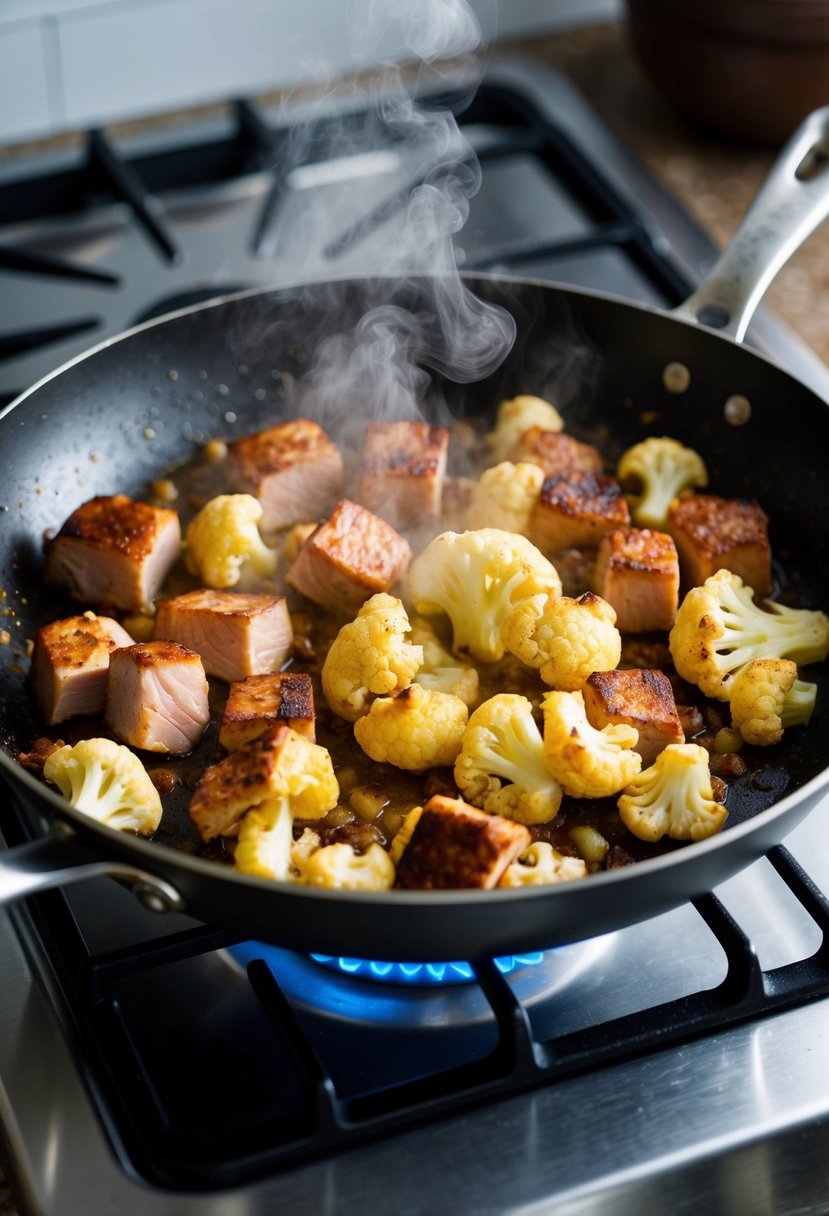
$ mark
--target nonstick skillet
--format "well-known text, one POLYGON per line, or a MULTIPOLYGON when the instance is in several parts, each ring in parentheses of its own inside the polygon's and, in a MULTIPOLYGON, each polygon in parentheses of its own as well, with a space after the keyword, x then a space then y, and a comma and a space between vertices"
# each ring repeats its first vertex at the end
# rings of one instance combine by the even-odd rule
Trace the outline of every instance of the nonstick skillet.
MULTIPOLYGON (((333 333, 348 333, 372 307, 392 304, 424 319, 434 294, 430 279, 351 280, 239 294, 150 322, 79 357, 26 392, 0 416, 0 580, 11 643, 0 648, 0 770, 35 839, 0 854, 0 902, 102 873, 128 883, 150 908, 183 910, 200 919, 298 950, 413 961, 493 956, 588 938, 652 916, 713 888, 777 844, 829 790, 829 677, 820 677, 816 715, 806 730, 792 731, 769 754, 766 768, 731 787, 727 827, 720 835, 652 860, 559 886, 526 890, 362 893, 318 890, 253 879, 167 844, 186 817, 186 804, 167 808, 162 839, 147 841, 108 829, 83 815, 18 765, 13 757, 42 732, 28 701, 24 642, 43 623, 75 608, 41 588, 42 538, 91 495, 124 492, 140 497, 162 470, 189 459, 209 436, 253 431, 296 412, 295 390, 320 344, 333 333)), ((461 385, 436 376, 435 393, 455 415, 489 420, 502 397, 531 392, 558 401, 570 433, 597 443, 609 459, 648 434, 668 434, 700 450, 708 465, 713 493, 756 497, 769 515, 779 588, 805 607, 829 608, 829 489, 824 465, 829 453, 829 408, 818 396, 776 365, 739 344, 755 304, 778 267, 829 209, 829 175, 820 172, 829 140, 829 109, 811 116, 787 147, 742 229, 704 287, 673 316, 601 295, 516 279, 476 277, 464 281, 481 299, 503 306, 516 320, 517 342, 499 369, 478 383, 461 385)), ((345 395, 338 422, 360 407, 345 395)))

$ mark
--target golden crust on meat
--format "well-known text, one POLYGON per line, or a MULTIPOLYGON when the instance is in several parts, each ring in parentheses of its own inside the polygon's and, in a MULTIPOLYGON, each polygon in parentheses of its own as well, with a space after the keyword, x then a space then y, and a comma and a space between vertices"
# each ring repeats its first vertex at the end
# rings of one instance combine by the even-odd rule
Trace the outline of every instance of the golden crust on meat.
POLYGON ((286 672, 254 675, 231 684, 220 727, 219 744, 229 750, 233 750, 256 738, 269 728, 282 722, 313 742, 315 738, 315 711, 311 676, 303 673, 286 672))
POLYGON ((442 490, 448 452, 449 434, 447 429, 413 421, 372 422, 366 427, 361 464, 361 477, 358 498, 362 504, 395 522, 400 521, 414 523, 427 519, 436 519, 440 513, 442 490))
POLYGON ((101 618, 89 613, 49 622, 37 630, 35 641, 36 650, 42 649, 53 667, 80 669, 94 662, 107 663, 109 655, 118 645, 101 618))
POLYGON ((641 632, 670 629, 677 611, 679 595, 679 561, 676 547, 671 535, 649 529, 619 528, 607 532, 600 540, 593 576, 593 585, 596 592, 613 605, 617 615, 617 626, 622 633, 641 632))
POLYGON ((290 747, 295 735, 286 724, 280 723, 266 731, 262 736, 233 752, 228 757, 206 769, 190 801, 189 816, 205 841, 226 833, 250 807, 272 795, 274 777, 279 767, 283 748, 290 747))
POLYGON ((771 549, 768 534, 768 517, 754 499, 728 499, 713 495, 696 494, 676 498, 669 509, 668 526, 677 546, 684 579, 689 586, 699 586, 711 575, 724 568, 738 574, 760 599, 771 594, 771 549))
POLYGON ((397 866, 396 887, 404 889, 494 888, 511 862, 530 844, 530 834, 525 827, 501 816, 486 814, 461 800, 436 795, 426 803, 397 866))
POLYGON ((316 461, 326 457, 339 458, 339 451, 320 425, 308 419, 298 418, 230 442, 228 448, 243 478, 255 486, 271 474, 281 472, 297 464, 316 461))
POLYGON ((178 611, 207 611, 225 617, 246 620, 255 618, 281 601, 284 597, 266 594, 219 591, 205 588, 196 590, 159 602, 157 633, 161 628, 161 622, 169 615, 178 611))
POLYGON ((684 743, 685 739, 670 680, 664 673, 656 669, 618 669, 610 671, 593 673, 589 676, 583 689, 586 716, 590 725, 599 730, 608 725, 626 724, 635 728, 640 735, 634 748, 643 758, 643 763, 648 763, 668 744, 684 743))
POLYGON ((618 481, 610 476, 585 470, 574 470, 568 473, 545 478, 539 498, 531 514, 529 529, 530 539, 546 554, 560 549, 597 546, 603 533, 616 527, 630 525, 629 509, 618 481))
POLYGON ((573 470, 601 472, 603 465, 601 454, 596 448, 560 431, 551 431, 538 426, 533 426, 523 433, 506 458, 513 463, 527 462, 539 465, 548 477, 569 472, 573 470))
POLYGON ((68 518, 50 545, 54 545, 61 537, 81 540, 92 547, 104 550, 114 550, 133 560, 142 561, 150 554, 161 529, 172 520, 178 520, 177 514, 173 509, 158 507, 131 499, 126 494, 110 496, 97 496, 80 505, 68 518))

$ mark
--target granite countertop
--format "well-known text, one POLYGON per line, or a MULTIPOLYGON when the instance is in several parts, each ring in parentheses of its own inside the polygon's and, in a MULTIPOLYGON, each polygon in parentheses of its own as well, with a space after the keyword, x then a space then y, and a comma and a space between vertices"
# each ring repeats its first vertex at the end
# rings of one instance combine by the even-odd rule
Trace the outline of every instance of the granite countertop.
MULTIPOLYGON (((719 246, 726 243, 758 190, 774 160, 774 151, 745 147, 697 130, 664 101, 644 74, 632 52, 624 23, 588 27, 566 33, 505 44, 504 50, 528 56, 569 76, 603 119, 638 156, 652 174, 670 193, 679 199, 719 246)), ((766 296, 769 306, 785 319, 825 362, 829 362, 829 221, 804 244, 779 275, 766 296)))

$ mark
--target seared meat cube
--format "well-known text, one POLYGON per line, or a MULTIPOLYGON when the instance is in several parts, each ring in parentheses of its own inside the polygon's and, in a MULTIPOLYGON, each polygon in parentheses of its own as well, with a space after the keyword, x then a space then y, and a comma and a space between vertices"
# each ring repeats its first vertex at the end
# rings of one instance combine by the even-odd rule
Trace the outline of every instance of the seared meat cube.
POLYGON ((130 746, 144 750, 182 756, 192 751, 201 738, 209 719, 208 686, 202 662, 198 654, 174 642, 152 641, 118 649, 111 655, 107 681, 106 722, 113 735, 130 746))
POLYGON ((230 752, 260 736, 269 728, 282 721, 308 740, 315 741, 315 712, 311 677, 306 674, 288 672, 250 676, 231 685, 220 728, 219 743, 230 752))
POLYGON ((407 889, 495 888, 506 869, 532 842, 526 827, 504 817, 487 814, 458 799, 435 795, 425 805, 397 866, 395 887, 407 889))
POLYGON ((771 594, 771 552, 768 534, 768 518, 756 501, 747 499, 728 499, 712 495, 697 495, 676 498, 669 509, 668 525, 677 547, 683 580, 688 587, 701 585, 709 576, 724 568, 738 575, 754 592, 758 599, 771 594))
POLYGON ((670 629, 677 611, 679 594, 679 562, 675 544, 668 534, 647 529, 623 528, 607 532, 600 541, 593 577, 594 591, 612 605, 616 612, 618 629, 623 633, 636 633, 670 629))
POLYGON ((179 517, 174 510, 154 506, 121 495, 99 496, 85 502, 70 515, 57 535, 47 545, 45 579, 49 582, 66 588, 74 598, 87 603, 113 606, 135 612, 151 611, 154 598, 165 576, 179 555, 181 540, 179 517))
POLYGON ((201 589, 159 602, 155 633, 156 638, 173 640, 197 652, 201 656, 206 672, 230 682, 252 675, 269 673, 279 668, 289 655, 293 640, 293 629, 284 597, 261 594, 248 594, 201 589))
POLYGON ((563 432, 546 430, 535 425, 523 433, 506 458, 513 463, 527 462, 539 465, 547 477, 570 472, 574 470, 600 473, 603 467, 601 453, 594 447, 579 441, 563 432))
POLYGON ((637 729, 639 736, 633 750, 641 755, 643 768, 648 767, 659 753, 669 744, 684 743, 684 735, 670 680, 661 671, 653 669, 617 670, 590 674, 583 689, 586 716, 590 724, 599 731, 608 725, 627 724, 637 729))
POLYGON ((388 590, 405 571, 411 558, 409 543, 383 520, 350 500, 344 499, 338 503, 330 517, 307 540, 286 575, 287 582, 296 590, 319 605, 342 615, 353 615, 372 594, 388 590))
POLYGON ((358 498, 361 504, 396 526, 436 520, 441 514, 442 491, 447 459, 449 435, 447 428, 430 426, 422 422, 395 421, 370 423, 366 428, 363 450, 358 498))
POLYGON ((266 530, 284 527, 297 522, 322 518, 342 492, 344 472, 341 454, 324 430, 315 422, 301 418, 286 422, 229 443, 229 471, 237 489, 255 496, 263 507, 262 527, 266 530))
POLYGON ((32 689, 39 709, 46 723, 53 725, 72 717, 102 713, 105 704, 107 676, 111 652, 118 647, 131 646, 134 641, 116 620, 89 613, 52 622, 38 629, 35 638, 31 668, 32 689))
POLYGON ((530 517, 530 538, 545 555, 564 549, 597 546, 605 532, 630 523, 629 509, 619 484, 613 477, 588 471, 573 471, 548 478, 544 481, 539 498, 530 517))

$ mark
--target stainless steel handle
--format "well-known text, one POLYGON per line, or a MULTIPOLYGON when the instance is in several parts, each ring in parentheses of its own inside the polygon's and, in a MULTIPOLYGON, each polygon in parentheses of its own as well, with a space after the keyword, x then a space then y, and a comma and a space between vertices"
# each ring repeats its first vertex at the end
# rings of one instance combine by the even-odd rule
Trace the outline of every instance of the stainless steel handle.
POLYGON ((103 859, 82 842, 68 826, 60 824, 52 828, 49 834, 35 841, 0 852, 0 906, 40 891, 100 876, 110 876, 130 886, 141 903, 153 912, 183 911, 184 902, 179 892, 167 882, 140 869, 117 861, 103 859))
POLYGON ((807 117, 786 145, 730 243, 714 265, 705 281, 687 301, 673 312, 674 316, 708 326, 741 342, 756 307, 773 278, 793 253, 829 213, 829 106, 814 112, 807 117))

